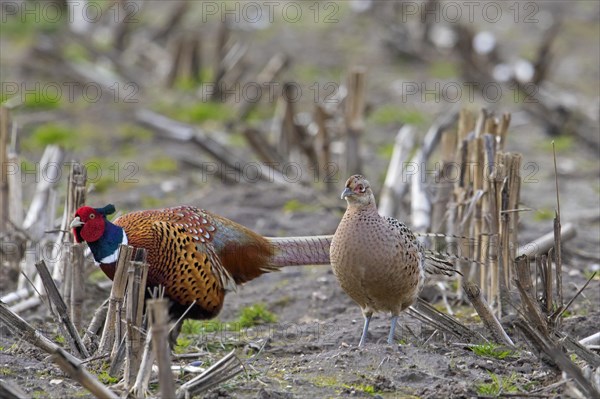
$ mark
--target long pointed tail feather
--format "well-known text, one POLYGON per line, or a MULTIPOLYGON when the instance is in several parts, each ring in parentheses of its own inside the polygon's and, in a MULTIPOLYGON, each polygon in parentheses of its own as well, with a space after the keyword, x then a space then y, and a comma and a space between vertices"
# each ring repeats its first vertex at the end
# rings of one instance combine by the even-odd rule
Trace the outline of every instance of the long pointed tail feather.
POLYGON ((265 237, 269 243, 273 248, 273 254, 268 266, 276 268, 288 266, 311 265, 326 265, 330 263, 330 249, 331 241, 333 236, 327 236, 284 237, 265 237))
POLYGON ((438 259, 441 257, 443 258, 452 260, 457 261, 463 261, 477 264, 482 265, 483 263, 471 258, 458 255, 446 252, 435 251, 427 249, 424 249, 424 254, 425 252, 426 256, 434 257, 438 259))
POLYGON ((447 276, 451 276, 456 273, 462 275, 462 273, 455 268, 452 262, 437 258, 430 255, 426 254, 424 255, 425 261, 425 271, 430 274, 442 274, 447 276))
POLYGON ((441 233, 429 233, 417 232, 413 232, 414 235, 420 237, 425 237, 446 238, 462 239, 467 240, 474 240, 474 237, 465 236, 449 234, 441 233))

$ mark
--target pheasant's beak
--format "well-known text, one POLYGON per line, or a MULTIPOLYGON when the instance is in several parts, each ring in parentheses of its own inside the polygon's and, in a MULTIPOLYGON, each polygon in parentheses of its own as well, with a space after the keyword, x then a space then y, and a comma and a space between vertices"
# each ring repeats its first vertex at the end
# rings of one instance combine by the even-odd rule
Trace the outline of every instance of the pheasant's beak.
POLYGON ((84 225, 85 223, 81 221, 79 216, 76 216, 72 221, 70 225, 70 228, 76 228, 84 225))
POLYGON ((347 186, 342 193, 341 195, 341 199, 345 199, 348 195, 349 196, 357 194, 349 188, 347 186))

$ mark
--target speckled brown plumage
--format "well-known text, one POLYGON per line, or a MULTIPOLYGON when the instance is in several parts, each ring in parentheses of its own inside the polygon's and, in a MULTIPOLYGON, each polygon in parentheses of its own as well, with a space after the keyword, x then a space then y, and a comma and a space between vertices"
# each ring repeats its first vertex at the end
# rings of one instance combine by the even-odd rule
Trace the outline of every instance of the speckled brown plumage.
POLYGON ((129 245, 146 248, 149 266, 148 284, 155 286, 161 285, 165 287, 166 293, 174 302, 184 308, 195 302, 196 306, 190 310, 189 316, 195 318, 210 318, 218 314, 222 307, 226 288, 230 282, 243 283, 273 269, 268 267, 268 259, 273 255, 273 249, 263 237, 240 225, 229 220, 194 207, 177 207, 165 209, 135 212, 127 214, 115 220, 114 224, 123 228, 127 234, 129 245))
POLYGON ((114 212, 114 207, 110 205, 103 208, 82 207, 77 212, 72 225, 77 241, 86 241, 92 250, 96 261, 109 278, 114 278, 115 258, 106 241, 111 241, 110 247, 116 251, 118 243, 125 242, 134 247, 146 249, 149 268, 147 286, 164 286, 166 295, 171 299, 171 313, 177 317, 187 311, 186 317, 204 319, 216 316, 221 309, 227 289, 251 280, 263 274, 289 265, 328 264, 330 237, 317 236, 309 237, 270 238, 264 237, 228 219, 198 208, 189 206, 133 212, 122 216, 111 223, 106 219, 106 215, 114 212), (126 234, 123 239, 120 228, 126 234))
POLYGON ((424 283, 423 255, 414 236, 406 226, 395 219, 382 217, 377 210, 374 197, 368 181, 358 174, 348 179, 342 197, 348 201, 347 209, 333 237, 330 254, 333 271, 345 292, 361 307, 365 320, 365 324, 359 345, 364 345, 369 322, 373 312, 380 311, 390 312, 392 316, 392 325, 387 342, 392 343, 395 325, 398 314, 412 304, 416 299, 424 283))

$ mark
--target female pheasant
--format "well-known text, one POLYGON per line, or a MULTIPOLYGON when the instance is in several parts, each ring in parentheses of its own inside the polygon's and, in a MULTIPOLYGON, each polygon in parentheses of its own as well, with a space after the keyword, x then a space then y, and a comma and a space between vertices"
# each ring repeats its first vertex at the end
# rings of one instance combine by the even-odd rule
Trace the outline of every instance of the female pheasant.
POLYGON ((383 217, 378 213, 374 196, 368 181, 362 175, 354 175, 349 178, 341 195, 341 199, 346 199, 348 207, 332 239, 330 253, 333 270, 342 288, 361 308, 365 321, 359 347, 364 345, 370 320, 374 311, 389 311, 392 315, 391 326, 387 342, 392 345, 397 320, 399 313, 414 303, 424 284, 425 272, 444 274, 448 275, 455 272, 450 263, 425 254, 424 250, 411 231, 406 225, 391 217, 383 217))
POLYGON ((140 211, 126 214, 111 222, 106 217, 116 211, 112 204, 102 208, 82 207, 78 209, 71 224, 76 241, 87 243, 96 262, 111 280, 115 273, 119 244, 126 244, 147 250, 148 274, 147 286, 164 286, 166 295, 171 299, 170 313, 177 318, 187 311, 186 318, 207 319, 217 316, 222 307, 226 290, 230 283, 241 284, 280 267, 296 265, 329 264, 329 254, 330 236, 275 238, 264 237, 228 219, 195 207, 183 206, 158 210, 140 211))

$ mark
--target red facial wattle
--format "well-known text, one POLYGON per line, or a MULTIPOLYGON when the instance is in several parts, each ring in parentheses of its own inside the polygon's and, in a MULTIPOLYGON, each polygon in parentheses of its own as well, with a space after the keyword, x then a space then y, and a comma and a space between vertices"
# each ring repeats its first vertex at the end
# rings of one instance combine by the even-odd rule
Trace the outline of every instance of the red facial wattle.
POLYGON ((88 219, 82 227, 80 231, 81 237, 87 242, 94 242, 100 239, 104 232, 105 225, 103 217, 101 215, 92 213, 88 218, 88 219))
POLYGON ((74 234, 77 241, 81 239, 89 243, 94 242, 100 239, 104 233, 105 227, 105 221, 102 214, 90 207, 81 207, 75 216, 84 224, 79 227, 74 227, 74 234))

